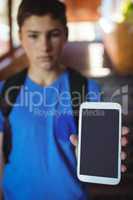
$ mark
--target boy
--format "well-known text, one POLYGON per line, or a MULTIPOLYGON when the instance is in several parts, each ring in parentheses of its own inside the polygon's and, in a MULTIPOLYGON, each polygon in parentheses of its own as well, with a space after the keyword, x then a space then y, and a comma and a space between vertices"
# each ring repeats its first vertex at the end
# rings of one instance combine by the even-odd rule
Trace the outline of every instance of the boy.
MULTIPOLYGON (((71 134, 77 132, 77 128, 75 122, 72 112, 70 92, 69 75, 70 71, 61 66, 60 59, 63 48, 67 40, 68 32, 66 23, 65 5, 57 0, 39 0, 35 1, 29 0, 23 0, 19 8, 17 20, 18 20, 20 38, 21 42, 29 61, 29 65, 24 83, 20 90, 12 109, 9 117, 12 133, 12 147, 8 164, 4 167, 3 182, 3 191, 5 200, 87 200, 87 191, 85 185, 78 180, 76 174, 76 158, 74 152, 73 145, 77 147, 77 137, 71 134)), ((0 144, 1 154, 2 156, 3 126, 3 117, 1 112, 0 119, 0 144)), ((97 95, 97 100, 99 100, 98 91, 99 93, 98 86, 94 81, 88 81, 89 87, 94 89, 97 95)), ((127 133, 128 129, 124 128, 122 132, 127 133)), ((125 166, 122 167, 123 171, 125 170, 125 166)), ((127 139, 123 138, 123 143, 127 139)))

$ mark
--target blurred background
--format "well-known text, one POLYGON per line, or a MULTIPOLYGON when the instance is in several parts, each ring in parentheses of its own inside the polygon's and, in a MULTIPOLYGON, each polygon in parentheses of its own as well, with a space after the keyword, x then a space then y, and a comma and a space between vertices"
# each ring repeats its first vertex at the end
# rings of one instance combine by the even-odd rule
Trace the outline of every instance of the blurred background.
MULTIPOLYGON (((120 103, 122 105, 123 113, 123 125, 130 127, 129 144, 126 149, 128 156, 127 162, 128 170, 122 177, 121 183, 117 186, 108 186, 92 184, 87 186, 91 188, 91 195, 93 200, 133 200, 133 124, 133 0, 64 0, 67 6, 67 12, 69 32, 69 39, 62 56, 62 62, 66 65, 74 68, 88 77, 96 80, 101 84, 103 101, 112 101, 120 103)), ((21 0, 0 0, 0 80, 4 80, 27 66, 28 62, 20 43, 18 36, 18 29, 16 19, 17 9, 21 0)))

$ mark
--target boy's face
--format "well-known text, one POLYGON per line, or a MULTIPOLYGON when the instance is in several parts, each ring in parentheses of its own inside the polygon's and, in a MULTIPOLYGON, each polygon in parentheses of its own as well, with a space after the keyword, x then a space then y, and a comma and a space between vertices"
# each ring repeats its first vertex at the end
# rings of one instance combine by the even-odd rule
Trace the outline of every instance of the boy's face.
POLYGON ((22 27, 21 26, 20 36, 21 42, 24 49, 26 53, 30 63, 30 67, 36 68, 36 69, 40 68, 46 70, 50 70, 59 65, 61 54, 65 43, 67 39, 65 29, 64 27, 59 20, 53 19, 50 15, 38 16, 34 15, 26 19, 22 27))

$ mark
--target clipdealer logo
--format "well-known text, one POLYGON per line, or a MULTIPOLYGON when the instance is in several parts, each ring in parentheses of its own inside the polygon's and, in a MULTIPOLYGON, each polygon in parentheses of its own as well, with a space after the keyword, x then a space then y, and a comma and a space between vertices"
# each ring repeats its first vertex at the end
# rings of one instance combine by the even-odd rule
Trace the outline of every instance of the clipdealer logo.
POLYGON ((95 101, 100 98, 101 93, 91 91, 86 94, 85 89, 83 86, 81 92, 73 91, 71 97, 71 93, 68 89, 68 91, 62 91, 60 92, 57 88, 53 87, 49 87, 45 89, 44 88, 41 92, 39 91, 32 91, 26 86, 22 86, 22 88, 21 88, 17 86, 12 86, 14 87, 10 87, 6 92, 5 98, 7 103, 12 106, 15 107, 28 107, 29 111, 32 112, 37 109, 40 108, 46 107, 50 109, 54 108, 57 104, 63 107, 68 108, 71 106, 69 105, 76 106, 80 106, 81 102, 82 104, 82 100, 84 101, 88 99, 91 99, 91 101, 95 101), (12 103, 11 98, 10 98, 14 92, 17 93, 19 92, 19 100, 15 102, 12 103))
POLYGON ((128 85, 126 85, 122 86, 123 87, 116 89, 118 90, 115 90, 111 97, 111 102, 117 102, 117 100, 118 98, 120 102, 119 102, 122 106, 122 112, 124 115, 128 115, 128 108, 129 102, 128 85))

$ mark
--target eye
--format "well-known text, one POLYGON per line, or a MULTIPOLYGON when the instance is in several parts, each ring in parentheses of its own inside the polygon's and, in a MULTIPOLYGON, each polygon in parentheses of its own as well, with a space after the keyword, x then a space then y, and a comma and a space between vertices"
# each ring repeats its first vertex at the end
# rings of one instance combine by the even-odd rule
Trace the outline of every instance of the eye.
POLYGON ((61 34, 61 32, 59 31, 53 31, 50 35, 53 37, 59 37, 61 34))
POLYGON ((38 37, 38 35, 36 34, 31 34, 27 36, 30 38, 35 39, 39 38, 38 37))

